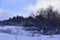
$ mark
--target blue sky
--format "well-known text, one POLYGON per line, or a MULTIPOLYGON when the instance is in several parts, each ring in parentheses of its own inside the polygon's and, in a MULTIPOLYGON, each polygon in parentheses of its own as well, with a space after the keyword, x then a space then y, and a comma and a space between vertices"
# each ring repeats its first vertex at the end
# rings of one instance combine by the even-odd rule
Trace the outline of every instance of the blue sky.
POLYGON ((32 13, 30 12, 35 12, 35 11, 40 9, 41 8, 45 8, 49 6, 50 5, 51 5, 56 9, 57 7, 60 11, 60 0, 0 0, 0 20, 4 20, 9 18, 10 17, 17 16, 15 15, 20 15, 25 17, 30 15, 32 13))
POLYGON ((0 12, 1 10, 0 15, 0 20, 2 20, 6 19, 10 17, 16 16, 17 15, 28 16, 30 12, 27 10, 23 8, 27 7, 29 4, 33 4, 33 6, 36 2, 36 0, 1 0, 0 3, 0 12))

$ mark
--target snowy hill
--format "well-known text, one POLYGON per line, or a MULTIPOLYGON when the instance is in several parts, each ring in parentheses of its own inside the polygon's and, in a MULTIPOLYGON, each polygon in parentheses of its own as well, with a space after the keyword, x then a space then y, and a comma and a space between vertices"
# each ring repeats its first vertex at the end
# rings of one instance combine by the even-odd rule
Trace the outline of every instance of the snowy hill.
POLYGON ((8 34, 8 32, 3 32, 5 31, 1 32, 0 30, 0 40, 60 40, 60 35, 46 35, 36 34, 32 34, 31 31, 27 31, 23 30, 23 27, 10 26, 2 26, 4 27, 0 27, 0 29, 4 30, 8 29, 12 29, 11 30, 8 34))

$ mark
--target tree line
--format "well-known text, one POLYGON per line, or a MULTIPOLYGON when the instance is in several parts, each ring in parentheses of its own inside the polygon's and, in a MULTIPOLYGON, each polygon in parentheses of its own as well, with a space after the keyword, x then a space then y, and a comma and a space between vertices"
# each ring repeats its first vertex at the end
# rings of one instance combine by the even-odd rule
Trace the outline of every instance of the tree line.
POLYGON ((17 26, 24 26, 24 27, 36 27, 38 29, 39 32, 41 30, 43 29, 43 32, 44 34, 47 34, 48 32, 49 34, 54 34, 55 32, 57 34, 60 33, 59 29, 60 30, 60 12, 58 10, 53 10, 53 7, 50 6, 50 7, 47 8, 46 9, 41 9, 41 10, 39 10, 37 12, 38 15, 34 15, 34 14, 32 14, 33 16, 30 16, 25 18, 23 16, 19 16, 17 15, 16 17, 15 16, 13 18, 9 18, 8 20, 4 20, 4 21, 0 22, 0 25, 15 25, 15 26, 17 25, 17 26), (51 33, 49 33, 50 31, 51 33), (52 32, 54 32, 52 33, 52 32))

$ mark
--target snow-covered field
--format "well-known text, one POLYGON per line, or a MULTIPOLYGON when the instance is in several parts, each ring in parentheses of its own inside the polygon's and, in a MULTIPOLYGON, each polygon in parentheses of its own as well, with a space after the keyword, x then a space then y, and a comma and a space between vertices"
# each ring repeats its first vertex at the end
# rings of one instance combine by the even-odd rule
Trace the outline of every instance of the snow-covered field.
POLYGON ((23 27, 15 27, 15 26, 2 26, 2 27, 0 27, 0 29, 2 29, 2 30, 11 29, 10 33, 7 32, 6 31, 4 32, 4 31, 2 32, 0 31, 0 40, 60 40, 60 35, 41 35, 41 34, 33 34, 33 36, 32 36, 32 33, 30 31, 25 31, 25 30, 23 30, 23 27), (6 33, 5 32, 6 32, 6 33))

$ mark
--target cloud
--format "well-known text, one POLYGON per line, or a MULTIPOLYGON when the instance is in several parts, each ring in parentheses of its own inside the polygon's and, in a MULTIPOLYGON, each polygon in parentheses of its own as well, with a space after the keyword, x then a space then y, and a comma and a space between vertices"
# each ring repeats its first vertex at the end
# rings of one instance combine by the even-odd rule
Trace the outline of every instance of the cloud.
MULTIPOLYGON (((24 2, 28 0, 2 0, 0 10, 0 20, 7 19, 10 17, 17 16, 15 15, 20 15, 26 16, 30 14, 30 12, 35 12, 35 11, 40 9, 41 8, 45 8, 49 6, 50 5, 52 5, 55 9, 59 9, 60 11, 60 0, 37 0, 34 4, 32 3, 28 3, 30 2, 29 0, 27 4, 27 2, 24 2), (26 7, 25 5, 26 3, 26 7), (3 8, 3 9, 2 10, 2 8, 3 8), (5 9, 5 10, 4 11, 4 9, 5 9), (20 11, 20 9, 21 9, 21 10, 20 11), (25 15, 25 14, 26 14, 27 15, 25 15)), ((34 0, 34 1, 35 1, 36 0, 34 0)))
POLYGON ((7 19, 9 15, 7 11, 1 8, 0 9, 0 20, 2 20, 7 19))
POLYGON ((37 1, 34 5, 30 4, 25 8, 26 10, 33 11, 39 10, 41 8, 46 8, 50 5, 54 7, 54 9, 59 9, 60 11, 60 0, 37 0, 37 1))
POLYGON ((18 13, 13 12, 5 10, 1 8, 0 9, 0 20, 5 20, 10 18, 8 17, 12 17, 17 15, 18 13))
POLYGON ((4 13, 6 13, 6 11, 1 8, 0 9, 0 15, 4 13))
POLYGON ((18 15, 23 16, 19 13, 21 12, 16 11, 15 13, 15 11, 11 11, 5 10, 1 8, 0 9, 0 21, 3 20, 9 19, 10 16, 11 18, 18 15))

